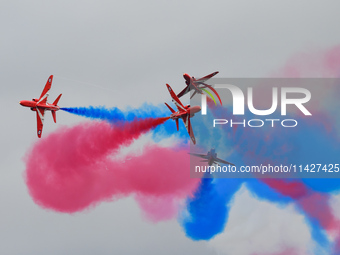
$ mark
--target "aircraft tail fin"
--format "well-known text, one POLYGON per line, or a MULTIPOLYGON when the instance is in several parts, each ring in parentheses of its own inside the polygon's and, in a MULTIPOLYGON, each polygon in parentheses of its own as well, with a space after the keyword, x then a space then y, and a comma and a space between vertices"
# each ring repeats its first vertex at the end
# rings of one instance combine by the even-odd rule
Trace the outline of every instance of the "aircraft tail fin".
POLYGON ((53 103, 53 105, 57 105, 62 95, 61 93, 55 100, 53 103))
MULTIPOLYGON (((169 109, 172 113, 175 113, 175 110, 170 107, 166 102, 165 104, 169 109)), ((177 131, 179 131, 179 123, 178 119, 175 119, 176 123, 177 131)))
POLYGON ((53 117, 54 122, 56 123, 56 113, 53 109, 51 112, 53 117))
POLYGON ((175 111, 176 110, 174 110, 166 103, 165 104, 169 109, 173 114, 175 111))

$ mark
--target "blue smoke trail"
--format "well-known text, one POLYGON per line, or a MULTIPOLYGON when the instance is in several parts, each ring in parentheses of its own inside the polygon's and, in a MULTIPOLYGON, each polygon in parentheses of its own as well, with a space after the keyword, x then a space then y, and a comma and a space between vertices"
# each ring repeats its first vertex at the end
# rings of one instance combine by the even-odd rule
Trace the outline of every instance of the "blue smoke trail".
MULTIPOLYGON (((319 163, 326 164, 328 159, 336 159, 340 152, 340 147, 335 130, 327 131, 324 126, 317 122, 328 124, 322 117, 311 120, 295 117, 300 125, 294 129, 285 129, 280 125, 274 128, 270 127, 264 127, 260 129, 241 127, 233 129, 226 125, 212 129, 213 118, 226 119, 236 118, 226 108, 218 107, 212 110, 208 108, 208 114, 202 120, 194 119, 194 130, 200 147, 207 151, 214 147, 221 158, 239 165, 253 165, 260 164, 269 160, 275 164, 293 163, 298 164, 310 164, 312 160, 319 163), (220 155, 228 151, 228 159, 220 155)), ((244 183, 250 192, 259 199, 282 205, 294 203, 298 204, 299 200, 288 196, 256 179, 220 179, 212 180, 203 180, 194 198, 188 200, 188 215, 182 216, 181 223, 187 236, 195 240, 209 240, 217 234, 222 232, 228 219, 229 209, 228 204, 238 189, 232 185, 237 183, 238 187, 244 183), (220 192, 225 189, 225 193, 220 192)), ((309 228, 313 239, 320 247, 315 247, 314 252, 318 253, 318 249, 322 248, 323 252, 330 249, 331 243, 318 219, 312 216, 310 212, 306 212, 300 209, 309 228)), ((319 192, 332 193, 340 190, 340 178, 333 179, 307 178, 305 179, 295 179, 308 186, 311 192, 319 192)), ((243 119, 251 119, 247 112, 243 119)), ((280 117, 272 116, 278 119, 280 117)))
MULTIPOLYGON (((144 103, 141 107, 136 109, 132 108, 128 108, 127 110, 123 111, 116 107, 108 108, 104 106, 99 106, 79 107, 59 108, 62 110, 70 113, 88 118, 106 121, 110 123, 114 123, 120 121, 132 121, 137 118, 155 118, 168 116, 171 114, 165 105, 154 106, 150 104, 144 103)), ((173 135, 179 136, 184 142, 188 141, 189 137, 185 128, 184 124, 180 125, 179 132, 177 132, 176 126, 173 121, 168 121, 163 124, 158 126, 153 132, 153 139, 157 142, 165 137, 173 135)))
POLYGON ((209 240, 217 234, 223 232, 229 213, 229 209, 228 202, 230 202, 234 194, 240 187, 241 181, 237 179, 223 179, 203 178, 199 187, 195 194, 194 198, 187 200, 187 212, 182 216, 181 223, 185 231, 187 236, 194 240, 209 240), (216 182, 223 181, 223 190, 218 190, 216 182))
POLYGON ((293 201, 292 199, 279 193, 256 179, 243 179, 227 178, 223 179, 203 178, 201 183, 193 198, 188 199, 187 204, 187 212, 184 212, 180 219, 181 224, 183 227, 187 236, 194 240, 210 240, 216 235, 223 232, 228 218, 230 207, 230 203, 234 195, 240 188, 243 183, 246 183, 248 189, 259 199, 278 203, 282 205, 285 205, 293 201))
POLYGON ((84 107, 64 108, 60 108, 61 110, 66 111, 70 113, 89 118, 94 119, 104 120, 110 122, 125 120, 126 118, 123 112, 117 108, 116 107, 109 109, 107 109, 103 106, 98 106, 96 107, 90 106, 88 107, 84 107))
POLYGON ((330 242, 325 231, 320 224, 317 219, 314 218, 309 216, 308 214, 303 214, 305 215, 305 219, 307 222, 311 230, 311 233, 313 240, 317 242, 323 249, 323 253, 320 252, 320 254, 325 254, 325 250, 329 251, 326 253, 331 255, 330 250, 331 247, 330 242))
POLYGON ((269 202, 273 202, 278 203, 281 205, 285 205, 290 203, 293 202, 293 199, 279 193, 275 190, 257 179, 253 179, 249 178, 251 179, 243 179, 244 183, 245 182, 248 189, 252 194, 260 200, 265 200, 269 202))
POLYGON ((124 121, 132 121, 136 118, 161 117, 169 116, 169 112, 165 106, 166 105, 155 106, 145 103, 138 109, 128 108, 125 112, 116 107, 108 108, 104 106, 75 107, 69 108, 62 108, 60 109, 70 113, 89 118, 93 119, 104 120, 109 122, 124 121))

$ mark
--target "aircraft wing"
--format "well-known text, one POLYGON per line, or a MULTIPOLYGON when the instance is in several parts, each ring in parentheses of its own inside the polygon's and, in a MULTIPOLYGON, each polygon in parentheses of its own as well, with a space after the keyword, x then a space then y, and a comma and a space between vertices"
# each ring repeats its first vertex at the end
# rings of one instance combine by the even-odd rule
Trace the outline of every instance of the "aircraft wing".
POLYGON ((173 103, 175 104, 179 112, 186 112, 185 108, 174 92, 170 86, 171 85, 166 84, 170 94, 172 98, 173 103))
POLYGON ((215 72, 203 77, 196 80, 198 82, 204 82, 211 78, 220 72, 217 72, 219 71, 215 72))
POLYGON ((217 158, 213 160, 216 162, 217 162, 221 163, 236 166, 234 164, 223 160, 221 159, 217 158))
POLYGON ((53 77, 53 75, 51 75, 48 79, 46 84, 38 101, 38 103, 45 103, 47 102, 48 92, 51 88, 53 77))
POLYGON ((39 138, 41 138, 42 132, 43 127, 44 117, 45 110, 37 107, 36 111, 37 113, 37 134, 39 138))
POLYGON ((190 117, 189 115, 182 117, 184 124, 188 132, 193 143, 194 144, 196 144, 195 136, 194 135, 191 124, 190 117))
POLYGON ((188 86, 184 88, 177 96, 179 98, 186 94, 191 90, 190 85, 186 85, 188 86))
POLYGON ((189 154, 191 155, 202 158, 207 159, 208 158, 207 155, 202 154, 190 153, 189 154))

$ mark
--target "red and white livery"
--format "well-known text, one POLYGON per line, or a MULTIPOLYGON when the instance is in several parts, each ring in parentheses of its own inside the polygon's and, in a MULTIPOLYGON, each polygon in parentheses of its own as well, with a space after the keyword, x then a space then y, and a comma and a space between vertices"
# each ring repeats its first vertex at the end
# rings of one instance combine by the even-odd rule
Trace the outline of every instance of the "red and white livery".
POLYGON ((171 87, 167 84, 166 85, 172 98, 173 103, 175 104, 178 110, 177 112, 170 107, 167 103, 165 103, 166 105, 172 113, 170 116, 170 118, 176 121, 177 131, 179 130, 179 126, 178 119, 180 118, 182 119, 187 130, 190 136, 193 143, 196 144, 196 142, 192 128, 190 120, 190 118, 194 116, 194 114, 200 111, 201 107, 200 106, 196 106, 190 107, 190 105, 188 105, 184 106, 174 92, 171 87))
POLYGON ((23 100, 19 102, 21 106, 30 107, 32 111, 36 111, 37 125, 37 134, 39 138, 41 138, 43 126, 45 112, 46 110, 50 110, 52 114, 55 124, 56 122, 56 113, 60 108, 57 104, 62 94, 60 94, 52 104, 47 104, 47 99, 49 95, 49 93, 48 93, 51 88, 53 78, 52 74, 48 79, 43 91, 39 99, 32 99, 32 101, 27 100, 23 100))

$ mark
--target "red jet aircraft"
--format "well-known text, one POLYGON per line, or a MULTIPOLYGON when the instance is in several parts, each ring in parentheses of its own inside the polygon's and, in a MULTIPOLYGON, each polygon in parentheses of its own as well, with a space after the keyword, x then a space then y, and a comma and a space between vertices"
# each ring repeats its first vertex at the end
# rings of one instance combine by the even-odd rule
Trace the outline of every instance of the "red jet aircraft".
POLYGON ((208 80, 220 72, 217 71, 201 78, 197 79, 196 79, 188 74, 187 73, 183 74, 184 79, 187 86, 176 96, 181 97, 186 94, 191 90, 195 90, 191 97, 189 98, 192 98, 196 93, 203 94, 202 88, 203 89, 208 88, 212 90, 217 96, 222 106, 222 103, 220 97, 216 91, 212 86, 205 83, 208 80))
POLYGON ((178 110, 177 112, 170 107, 167 103, 165 103, 166 105, 172 113, 170 116, 170 118, 176 121, 177 131, 179 130, 179 126, 178 119, 180 118, 182 119, 187 130, 194 144, 196 143, 190 120, 190 118, 194 116, 194 114, 200 111, 201 107, 200 106, 196 106, 190 107, 190 105, 188 105, 184 106, 173 91, 171 87, 167 84, 166 84, 172 98, 172 100, 176 106, 178 110))
POLYGON ((61 93, 52 104, 48 104, 47 102, 47 98, 49 94, 48 91, 50 90, 53 78, 52 74, 47 81, 47 82, 43 91, 39 99, 32 99, 32 101, 27 100, 23 100, 19 102, 21 106, 30 107, 32 111, 36 111, 37 121, 37 134, 39 138, 41 138, 42 130, 43 129, 44 115, 46 110, 50 110, 52 114, 55 124, 56 122, 56 112, 60 109, 57 105, 58 101, 62 95, 61 93))
POLYGON ((214 164, 220 165, 219 163, 227 164, 229 165, 236 166, 232 163, 228 162, 221 159, 217 158, 217 152, 216 154, 215 149, 211 149, 206 155, 202 154, 190 153, 188 154, 205 159, 200 162, 207 162, 209 166, 212 166, 214 164))

